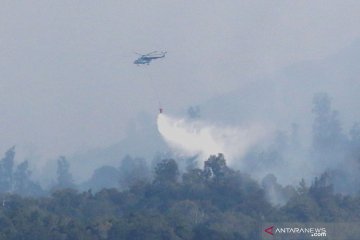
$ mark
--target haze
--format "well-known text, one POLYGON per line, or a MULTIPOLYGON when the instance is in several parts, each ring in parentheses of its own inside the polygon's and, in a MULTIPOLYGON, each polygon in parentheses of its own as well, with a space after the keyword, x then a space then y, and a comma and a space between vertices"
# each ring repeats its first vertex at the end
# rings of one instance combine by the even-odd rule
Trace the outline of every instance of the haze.
MULTIPOLYGON (((0 152, 16 144, 19 161, 25 158, 34 159, 38 162, 56 158, 60 155, 72 155, 93 149, 102 148, 118 143, 126 136, 129 124, 141 114, 150 115, 155 124, 159 100, 167 112, 179 113, 191 105, 204 104, 213 112, 220 108, 213 102, 231 92, 248 92, 249 86, 266 86, 275 82, 274 78, 267 80, 267 76, 276 76, 289 67, 304 63, 319 63, 346 50, 342 57, 350 56, 354 45, 358 50, 360 33, 360 2, 356 1, 147 1, 25 1, 2 1, 0 11, 0 152), (138 67, 132 63, 136 57, 133 51, 146 53, 155 50, 165 50, 169 52, 165 59, 155 61, 149 66, 138 67)), ((360 88, 356 74, 349 74, 348 80, 341 81, 341 76, 328 82, 323 79, 319 79, 342 109, 339 109, 350 122, 358 113, 350 114, 357 106, 353 102, 358 92, 346 90, 360 88)), ((314 89, 311 83, 301 89, 296 102, 312 102, 310 96, 319 89, 314 89)), ((292 89, 282 81, 278 97, 292 89)), ((267 103, 286 115, 284 108, 275 101, 267 103)), ((255 99, 247 108, 255 111, 262 103, 255 99)), ((351 58, 349 68, 355 70, 358 58, 351 58)), ((307 109, 299 108, 296 116, 310 112, 311 104, 307 109)), ((234 116, 222 114, 222 120, 226 121, 234 116)), ((324 71, 331 70, 333 65, 322 65, 324 71)), ((276 126, 281 123, 274 120, 276 126)), ((305 74, 301 70, 298 75, 305 74)))

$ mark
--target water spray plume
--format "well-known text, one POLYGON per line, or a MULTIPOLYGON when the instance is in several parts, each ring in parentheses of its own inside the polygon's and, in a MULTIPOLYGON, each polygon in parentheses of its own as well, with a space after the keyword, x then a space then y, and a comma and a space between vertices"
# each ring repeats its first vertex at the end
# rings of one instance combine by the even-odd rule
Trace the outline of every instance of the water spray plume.
POLYGON ((230 164, 236 159, 241 159, 249 148, 250 147, 265 137, 266 133, 265 129, 258 125, 252 125, 245 128, 235 127, 222 127, 196 120, 190 120, 174 118, 163 113, 158 115, 157 123, 158 129, 160 133, 169 146, 185 155, 193 156, 198 155, 201 160, 206 160, 211 154, 223 153, 230 164))

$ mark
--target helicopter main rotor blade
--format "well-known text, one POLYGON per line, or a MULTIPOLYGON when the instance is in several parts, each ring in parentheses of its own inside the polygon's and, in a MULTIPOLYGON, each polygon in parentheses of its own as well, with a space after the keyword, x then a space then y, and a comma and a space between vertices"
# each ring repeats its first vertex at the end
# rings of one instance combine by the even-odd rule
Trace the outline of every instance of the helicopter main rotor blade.
POLYGON ((145 55, 150 55, 154 53, 157 53, 159 51, 155 51, 151 52, 145 55))

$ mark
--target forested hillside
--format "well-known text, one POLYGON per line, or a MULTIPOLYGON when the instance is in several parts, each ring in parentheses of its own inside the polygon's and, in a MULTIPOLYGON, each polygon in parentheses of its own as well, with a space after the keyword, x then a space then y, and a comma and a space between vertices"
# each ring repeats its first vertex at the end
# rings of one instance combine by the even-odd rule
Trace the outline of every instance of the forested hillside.
POLYGON ((119 166, 102 166, 96 169, 91 177, 85 182, 75 182, 72 173, 70 163, 63 155, 57 159, 57 170, 52 182, 41 185, 35 181, 28 161, 19 162, 15 161, 15 147, 10 148, 0 162, 0 239, 70 240, 75 239, 167 239, 259 239, 259 226, 266 222, 360 222, 359 152, 360 146, 360 135, 359 124, 355 123, 348 133, 343 128, 337 112, 331 108, 331 100, 327 94, 317 94, 313 100, 314 119, 312 133, 312 143, 308 150, 304 150, 299 140, 296 125, 290 134, 279 131, 272 144, 267 148, 251 150, 241 161, 247 164, 240 171, 228 166, 224 155, 220 153, 209 157, 203 164, 199 164, 197 157, 183 158, 172 158, 160 154, 151 161, 141 158, 126 156, 119 162, 119 166), (318 175, 306 180, 300 178, 297 184, 279 184, 277 177, 289 177, 305 175, 314 170, 321 170, 318 175), (271 172, 260 179, 255 180, 256 171, 267 168, 271 172))
POLYGON ((258 239, 260 222, 278 221, 299 222, 315 221, 328 222, 360 221, 360 198, 356 196, 348 196, 334 193, 333 188, 326 173, 317 178, 309 186, 302 180, 298 186, 282 189, 292 193, 290 198, 284 206, 272 206, 266 199, 265 186, 261 186, 247 175, 227 167, 223 154, 212 156, 205 162, 203 169, 193 168, 180 175, 177 163, 174 159, 166 159, 161 161, 155 166, 153 180, 141 180, 132 182, 128 188, 121 191, 115 188, 109 189, 103 189, 95 193, 91 190, 80 192, 74 189, 57 186, 49 195, 41 197, 21 197, 15 193, 27 189, 15 187, 16 191, 0 195, 3 200, 0 210, 0 239, 48 239, 56 240, 71 239, 213 239, 258 239))

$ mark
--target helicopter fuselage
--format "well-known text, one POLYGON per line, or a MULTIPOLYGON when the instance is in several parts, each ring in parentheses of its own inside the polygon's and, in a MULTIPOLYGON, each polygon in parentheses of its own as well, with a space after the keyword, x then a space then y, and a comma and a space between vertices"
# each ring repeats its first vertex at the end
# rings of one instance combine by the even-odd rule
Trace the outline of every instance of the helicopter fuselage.
POLYGON ((145 64, 149 65, 151 61, 155 59, 164 58, 166 52, 162 52, 164 53, 158 53, 150 55, 143 55, 134 61, 134 64, 138 64, 137 65, 141 64, 145 64))

